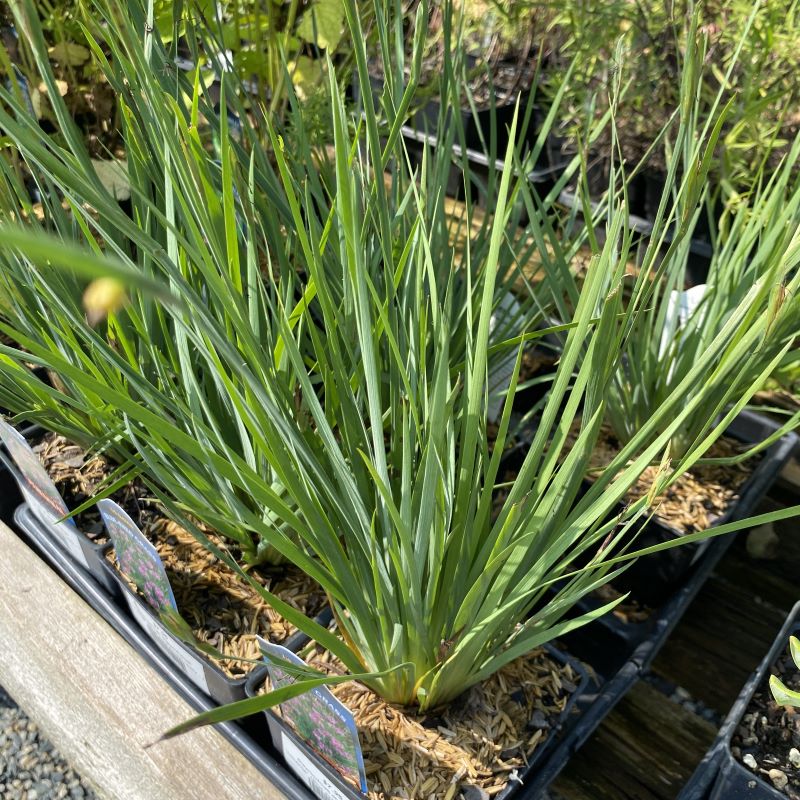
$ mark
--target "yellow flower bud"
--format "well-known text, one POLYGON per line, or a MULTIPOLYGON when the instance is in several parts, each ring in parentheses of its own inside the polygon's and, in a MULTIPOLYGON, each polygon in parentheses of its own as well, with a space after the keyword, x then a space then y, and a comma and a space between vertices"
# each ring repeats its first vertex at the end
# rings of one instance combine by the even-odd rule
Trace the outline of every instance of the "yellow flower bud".
POLYGON ((125 305, 127 298, 123 284, 115 278, 104 277, 92 281, 86 289, 83 296, 83 303, 87 313, 87 320, 90 325, 95 325, 111 313, 115 313, 125 305))

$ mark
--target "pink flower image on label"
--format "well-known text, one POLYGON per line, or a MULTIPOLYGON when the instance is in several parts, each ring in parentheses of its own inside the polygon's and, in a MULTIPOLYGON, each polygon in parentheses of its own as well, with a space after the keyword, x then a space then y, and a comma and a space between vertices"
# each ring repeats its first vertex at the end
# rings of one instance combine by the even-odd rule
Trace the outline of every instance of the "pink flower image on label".
MULTIPOLYGON (((324 687, 311 690, 281 704, 281 716, 302 739, 349 782, 361 788, 363 792, 367 791, 362 752, 354 719, 349 710, 324 687)), ((306 666, 298 656, 282 647, 266 642, 260 636, 258 640, 269 669, 273 688, 279 688, 294 682, 295 678, 272 661, 270 657, 306 666)))
POLYGON ((145 537, 130 517, 113 501, 105 499, 98 502, 98 508, 115 548, 120 569, 137 587, 151 607, 159 614, 167 610, 177 611, 177 605, 166 572, 156 549, 145 537))

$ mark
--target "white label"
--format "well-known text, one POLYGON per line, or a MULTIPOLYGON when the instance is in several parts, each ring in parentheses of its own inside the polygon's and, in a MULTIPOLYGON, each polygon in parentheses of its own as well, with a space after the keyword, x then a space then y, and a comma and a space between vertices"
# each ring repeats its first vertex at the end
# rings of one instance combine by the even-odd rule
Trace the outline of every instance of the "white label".
MULTIPOLYGON (((82 565, 89 571, 90 568, 88 560, 79 539, 84 535, 72 530, 66 528, 58 531, 59 534, 57 538, 59 543, 69 554, 76 562, 82 565)), ((60 525, 54 526, 59 529, 60 525)), ((54 523, 47 523, 52 526, 54 523)))
MULTIPOLYGON (((43 513, 47 522, 51 524, 69 514, 69 509, 39 459, 23 436, 6 422, 0 418, 0 438, 14 461, 20 473, 19 487, 37 517, 41 519, 43 513)), ((74 526, 74 522, 70 519, 66 522, 74 526)))
MULTIPOLYGON (((517 354, 513 349, 509 348, 507 354, 500 353, 493 358, 489 365, 488 376, 488 389, 489 395, 487 413, 490 422, 496 422, 503 408, 505 401, 505 394, 508 390, 515 366, 517 354)), ((511 293, 506 293, 501 299, 497 309, 490 318, 490 342, 493 346, 508 338, 512 338, 509 333, 515 336, 520 333, 521 309, 519 304, 511 293)))
POLYGON ((114 501, 107 499, 98 501, 98 508, 115 549, 120 572, 133 581, 150 606, 160 614, 167 609, 177 611, 177 605, 164 567, 156 548, 147 539, 127 513, 114 501))
POLYGON ((283 756, 290 767, 318 799, 325 800, 350 800, 293 741, 289 736, 281 732, 283 756))
POLYGON ((170 658, 199 689, 209 695, 209 689, 204 667, 201 661, 186 650, 181 645, 148 608, 145 604, 137 599, 131 603, 131 612, 142 629, 147 632, 165 654, 170 658))
POLYGON ((70 511, 46 470, 23 436, 5 421, 0 418, 0 438, 18 469, 17 481, 21 492, 34 516, 52 532, 52 538, 78 563, 88 568, 88 562, 79 538, 83 536, 71 518, 62 520, 70 511))
POLYGON ((706 284, 700 284, 684 291, 673 290, 670 295, 661 338, 659 352, 659 359, 663 357, 669 350, 673 340, 682 327, 684 327, 700 304, 705 294, 707 286, 706 284))

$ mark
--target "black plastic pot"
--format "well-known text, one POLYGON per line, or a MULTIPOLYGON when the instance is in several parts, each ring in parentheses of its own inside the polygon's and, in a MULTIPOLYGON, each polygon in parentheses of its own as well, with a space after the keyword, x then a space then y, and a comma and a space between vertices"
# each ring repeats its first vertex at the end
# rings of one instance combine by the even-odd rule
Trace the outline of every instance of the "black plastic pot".
MULTIPOLYGON (((479 151, 484 151, 484 141, 488 147, 490 144, 493 112, 496 138, 494 142, 497 153, 504 154, 508 144, 508 132, 512 123, 516 106, 516 98, 512 101, 499 100, 493 109, 489 107, 478 109, 474 115, 470 108, 460 109, 461 125, 464 131, 464 140, 468 149, 479 151)), ((430 101, 412 116, 409 122, 409 126, 424 133, 436 131, 441 110, 441 105, 438 98, 430 101)), ((535 143, 538 129, 545 116, 538 107, 534 107, 527 130, 517 130, 516 143, 520 148, 531 147, 535 143)), ((523 115, 529 98, 523 96, 520 101, 520 113, 518 125, 521 129, 523 115)), ((447 108, 447 124, 452 125, 453 109, 447 108)))
MULTIPOLYGON (((652 226, 666 188, 666 173, 646 167, 627 180, 626 188, 629 212, 636 218, 652 226)), ((610 159, 606 154, 597 152, 588 156, 588 180, 591 200, 598 200, 607 191, 610 159)), ((711 228, 708 214, 701 213, 692 235, 693 240, 710 246, 711 236, 711 228)), ((566 154, 575 155, 577 151, 564 140, 554 139, 555 150, 549 150, 550 159, 563 159, 566 154)), ((723 204, 717 201, 713 209, 713 213, 718 219, 724 208, 723 204)))
MULTIPOLYGON (((689 250, 687 258, 687 282, 691 285, 703 284, 707 278, 713 254, 713 250, 709 242, 699 238, 691 238, 689 245, 689 250)), ((642 239, 640 246, 644 246, 644 241, 651 236, 653 229, 653 223, 647 219, 631 213, 628 218, 628 227, 633 231, 641 235, 642 239)), ((568 208, 573 209, 582 214, 581 200, 573 188, 562 191, 559 197, 559 202, 568 208)), ((607 185, 602 189, 598 170, 590 171, 590 195, 599 195, 607 189, 607 185)), ((664 248, 668 247, 673 237, 673 232, 667 231, 664 237, 664 248)), ((593 209, 597 206, 597 200, 591 199, 590 204, 593 209)), ((637 261, 641 259, 637 253, 637 261)))
MULTIPOLYGON (((485 189, 492 169, 499 175, 503 172, 503 162, 500 157, 493 161, 481 150, 468 147, 464 151, 459 144, 454 144, 452 148, 453 156, 445 192, 447 196, 460 200, 465 200, 467 191, 471 201, 484 204, 486 193, 485 189), (462 153, 466 155, 470 167, 471 181, 470 185, 465 187, 463 173, 460 164, 462 153)), ((422 154, 425 147, 435 148, 439 145, 435 135, 407 124, 401 128, 411 159, 421 164, 422 154)), ((541 190, 553 184, 567 164, 562 163, 551 166, 541 160, 526 173, 527 182, 535 185, 541 190)), ((502 157, 505 151, 497 151, 502 157)))
POLYGON ((558 643, 596 670, 599 681, 599 688, 595 695, 580 698, 578 704, 582 714, 570 735, 557 745, 544 767, 534 778, 531 797, 540 797, 574 755, 633 686, 648 670, 672 631, 731 544, 731 537, 723 537, 714 541, 699 560, 695 570, 686 582, 665 605, 655 611, 645 631, 640 630, 641 638, 619 635, 619 627, 608 623, 608 615, 565 636, 558 643))
MULTIPOLYGON (((116 584, 108 578, 104 568, 106 551, 109 543, 96 543, 75 526, 47 524, 30 512, 16 522, 20 527, 31 525, 37 527, 36 535, 46 535, 62 554, 80 568, 90 574, 112 596, 118 594, 116 584)), ((23 479, 15 464, 4 452, 0 452, 0 461, 19 486, 23 479)))
MULTIPOLYGON (((221 704, 234 702, 245 698, 246 676, 235 678, 231 677, 193 648, 182 641, 163 624, 153 610, 130 586, 118 570, 111 564, 106 556, 113 548, 109 544, 103 552, 103 569, 106 579, 113 584, 130 614, 151 641, 172 663, 180 675, 213 700, 221 704)), ((282 644, 288 649, 297 651, 308 642, 308 635, 298 631, 282 644)), ((315 619, 325 626, 329 620, 329 612, 324 612, 315 619)))
MULTIPOLYGON (((616 588, 623 592, 630 591, 637 600, 647 605, 658 606, 665 602, 690 572, 712 541, 712 539, 680 546, 639 559, 615 581, 616 588)), ((739 496, 710 527, 717 526, 742 519, 754 512, 790 458, 798 443, 798 438, 793 432, 783 436, 766 450, 750 476, 741 488, 739 496)), ((743 443, 755 445, 774 433, 780 426, 769 418, 749 411, 743 411, 734 419, 725 434, 743 443)), ((660 543, 680 539, 683 533, 656 517, 648 522, 633 546, 638 550, 660 543)))
MULTIPOLYGON (((175 671, 173 664, 125 612, 120 604, 113 598, 91 577, 70 560, 66 560, 50 538, 35 526, 27 527, 20 533, 58 573, 71 588, 80 596, 128 642, 184 700, 198 712, 209 711, 217 705, 175 671)), ((318 800, 280 764, 262 725, 244 719, 241 723, 221 723, 214 726, 266 776, 280 794, 294 800, 318 800)), ((24 520, 32 514, 24 505, 13 517, 24 520)), ((4 481, 0 472, 0 484, 4 481)))
MULTIPOLYGON (((703 555, 719 540, 712 538, 699 542, 689 543, 640 558, 614 580, 614 587, 621 593, 630 593, 632 598, 656 610, 665 605, 700 565, 703 555)), ((763 453, 759 462, 740 490, 739 496, 711 526, 715 527, 744 518, 755 511, 800 443, 800 439, 794 432, 784 435, 763 453)), ((767 417, 750 411, 743 411, 734 419, 725 434, 744 443, 753 445, 762 441, 779 429, 780 424, 767 417)), ((654 613, 649 620, 637 624, 624 622, 613 615, 606 615, 597 622, 611 629, 617 638, 627 643, 629 651, 649 636, 658 614, 654 613)), ((643 529, 631 547, 633 551, 659 544, 679 540, 685 535, 656 516, 643 524, 643 529)), ((505 453, 500 469, 518 469, 525 457, 528 442, 522 442, 505 453)), ((599 607, 603 603, 590 597, 581 602, 577 608, 581 613, 599 607)), ((615 516, 623 510, 621 505, 609 517, 615 516)))
POLYGON ((0 451, 0 521, 10 525, 13 523, 13 518, 14 512, 24 501, 17 482, 14 476, 9 469, 3 453, 0 451))
POLYGON ((800 602, 792 609, 769 651, 744 686, 722 726, 716 740, 679 796, 679 800, 759 800, 786 800, 787 795, 777 790, 760 776, 749 770, 733 757, 731 750, 732 737, 737 730, 755 692, 766 683, 774 663, 787 652, 789 636, 800 634, 800 602))
MULTIPOLYGON (((284 720, 270 710, 266 714, 275 749, 283 755, 288 765, 308 787, 320 797, 346 798, 350 800, 365 800, 366 796, 342 778, 340 774, 306 744, 284 720)), ((573 657, 550 645, 546 645, 545 649, 550 657, 564 664, 569 663, 580 679, 579 683, 549 731, 548 738, 543 745, 535 750, 526 768, 519 774, 519 782, 511 781, 503 791, 494 796, 499 800, 536 800, 541 794, 530 791, 534 779, 561 738, 570 736, 579 719, 577 708, 582 698, 593 695, 589 688, 591 681, 584 667, 573 657)), ((268 676, 267 667, 252 671, 247 683, 247 694, 251 697, 256 696, 268 676)))

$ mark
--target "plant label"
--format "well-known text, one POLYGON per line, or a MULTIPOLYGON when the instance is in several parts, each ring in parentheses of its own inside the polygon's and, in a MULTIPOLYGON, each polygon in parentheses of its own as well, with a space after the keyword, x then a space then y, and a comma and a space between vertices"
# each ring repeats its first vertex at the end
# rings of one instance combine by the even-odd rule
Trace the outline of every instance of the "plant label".
MULTIPOLYGON (((515 349, 509 348, 506 354, 500 353, 490 361, 488 373, 488 385, 489 396, 487 414, 490 422, 496 422, 502 411, 505 401, 505 393, 508 389, 513 374, 517 356, 515 349)), ((521 309, 518 302, 509 291, 501 299, 496 310, 490 318, 490 343, 494 345, 500 343, 505 339, 518 334, 517 328, 521 319, 521 309)))
POLYGON ((342 791, 320 771, 318 767, 295 742, 290 736, 281 731, 282 746, 280 748, 286 762, 311 791, 313 795, 321 800, 348 800, 342 791))
POLYGON ((75 528, 75 523, 71 518, 58 522, 71 513, 46 470, 23 436, 5 421, 0 418, 0 439, 19 470, 18 483, 24 497, 37 517, 47 525, 62 524, 75 528))
POLYGON ((166 609, 177 611, 177 605, 164 566, 156 549, 126 512, 115 501, 104 499, 98 502, 98 509, 115 548, 120 571, 134 583, 152 608, 159 614, 166 609))
MULTIPOLYGON (((24 497, 38 517, 48 524, 54 524, 71 513, 46 470, 23 436, 4 420, 0 420, 0 438, 19 471, 19 486, 24 497)), ((72 518, 64 520, 64 523, 76 527, 72 518)))
POLYGON ((15 476, 21 492, 35 518, 49 529, 58 531, 58 545, 67 551, 73 560, 88 570, 91 569, 82 545, 83 534, 79 532, 73 519, 66 516, 71 513, 58 490, 36 454, 22 435, 0 417, 0 439, 17 467, 18 472, 15 476))
POLYGON ((133 617, 145 633, 149 635, 158 648, 171 660, 196 687, 209 696, 210 691, 203 661, 177 639, 167 628, 162 621, 151 612, 145 604, 136 598, 136 602, 129 602, 129 608, 133 617))
MULTIPOLYGON (((352 713, 324 687, 317 687, 280 705, 283 720, 324 760, 340 773, 347 781, 366 793, 367 789, 363 758, 356 726, 352 713)), ((292 683, 296 680, 269 657, 306 667, 305 663, 295 654, 283 647, 267 642, 259 636, 258 641, 268 668, 272 685, 277 689, 292 683)), ((298 764, 297 774, 312 791, 323 797, 340 798, 341 794, 310 759, 303 757, 296 761, 287 756, 287 763, 298 764), (336 790, 336 795, 328 791, 318 792, 323 788, 336 790)), ((290 742, 290 749, 299 750, 294 744, 290 742)), ((283 736, 284 747, 290 737, 283 736)))
POLYGON ((687 323, 703 300, 706 290, 706 284, 700 284, 683 291, 673 290, 670 295, 659 349, 659 358, 663 357, 669 350, 671 343, 678 333, 687 323))

